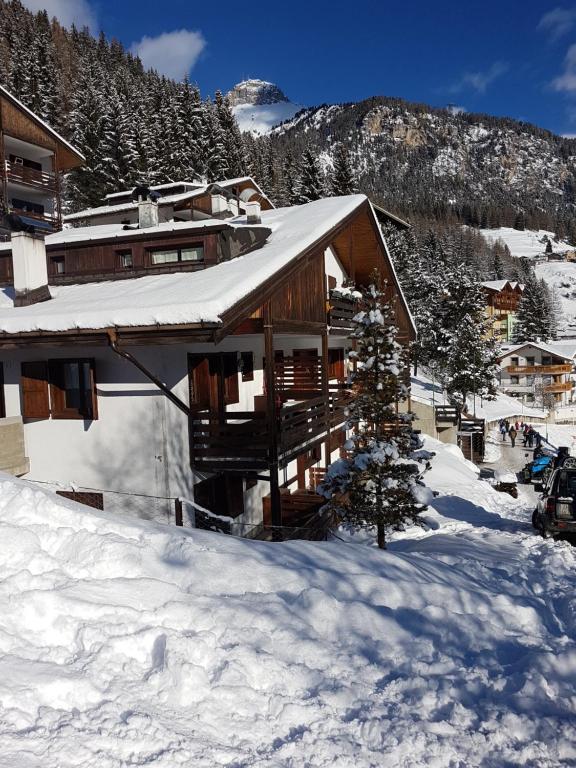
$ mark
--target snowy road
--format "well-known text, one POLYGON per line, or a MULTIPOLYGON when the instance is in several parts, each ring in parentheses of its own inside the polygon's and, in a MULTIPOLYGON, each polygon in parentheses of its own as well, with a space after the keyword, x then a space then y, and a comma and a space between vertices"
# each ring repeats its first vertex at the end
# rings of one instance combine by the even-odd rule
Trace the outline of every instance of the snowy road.
POLYGON ((483 483, 455 447, 429 441, 428 446, 437 451, 428 483, 440 493, 425 515, 427 526, 396 535, 386 553, 367 546, 366 540, 269 544, 198 531, 187 532, 86 511, 68 501, 3 477, 0 485, 0 768, 123 768, 130 766, 217 768, 381 768, 548 768, 576 765, 576 551, 567 544, 545 541, 531 532, 529 506, 483 483))

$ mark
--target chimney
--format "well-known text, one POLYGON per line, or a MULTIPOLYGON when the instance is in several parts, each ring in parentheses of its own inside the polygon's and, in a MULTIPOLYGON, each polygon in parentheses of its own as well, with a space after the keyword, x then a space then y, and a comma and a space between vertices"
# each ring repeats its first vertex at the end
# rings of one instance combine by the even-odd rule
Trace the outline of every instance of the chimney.
POLYGON ((248 224, 261 224, 261 207, 259 202, 254 201, 252 202, 248 202, 245 204, 247 220, 248 224))
POLYGON ((211 212, 213 216, 220 218, 225 217, 228 213, 228 206, 227 201, 225 196, 221 194, 211 194, 211 212))
POLYGON ((26 306, 45 301, 51 298, 48 286, 48 278, 46 248, 43 235, 21 231, 14 231, 11 235, 13 273, 15 295, 14 306, 26 306))
POLYGON ((152 227, 158 226, 159 222, 159 206, 157 200, 149 197, 145 199, 138 198, 138 217, 140 230, 152 227))

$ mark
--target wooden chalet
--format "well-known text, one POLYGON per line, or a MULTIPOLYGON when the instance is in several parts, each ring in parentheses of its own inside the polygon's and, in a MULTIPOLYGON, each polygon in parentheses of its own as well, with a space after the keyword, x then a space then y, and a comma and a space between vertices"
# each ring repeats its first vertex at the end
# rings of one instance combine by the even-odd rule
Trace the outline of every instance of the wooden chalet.
MULTIPOLYGON (((62 220, 61 203, 61 177, 63 173, 83 164, 83 155, 0 85, 0 206, 4 216, 11 214, 19 216, 26 223, 48 232, 60 229, 62 220)), ((0 221, 0 234, 8 235, 10 229, 6 222, 0 221)))
MULTIPOLYGON (((61 485, 68 483, 99 492, 97 504, 107 509, 107 491, 193 499, 198 506, 223 516, 226 529, 243 535, 267 536, 290 529, 310 529, 321 502, 313 490, 347 438, 343 428, 349 395, 348 382, 349 334, 355 307, 345 283, 367 284, 375 267, 385 277, 400 331, 398 340, 406 345, 415 338, 414 326, 397 280, 373 208, 365 196, 325 199, 289 209, 261 211, 253 207, 236 217, 164 222, 137 228, 116 223, 66 230, 45 238, 45 259, 49 296, 35 302, 37 285, 15 291, 6 286, 19 282, 19 257, 27 258, 29 243, 21 243, 22 235, 0 248, 0 274, 6 287, 0 296, 0 417, 22 422, 24 457, 12 457, 13 464, 29 460, 29 478, 61 485)), ((146 222, 148 200, 139 201, 146 222)))
POLYGON ((523 287, 519 282, 504 280, 482 282, 482 286, 486 299, 486 315, 491 320, 490 335, 502 341, 510 341, 512 337, 514 324, 519 303, 523 293, 523 287))

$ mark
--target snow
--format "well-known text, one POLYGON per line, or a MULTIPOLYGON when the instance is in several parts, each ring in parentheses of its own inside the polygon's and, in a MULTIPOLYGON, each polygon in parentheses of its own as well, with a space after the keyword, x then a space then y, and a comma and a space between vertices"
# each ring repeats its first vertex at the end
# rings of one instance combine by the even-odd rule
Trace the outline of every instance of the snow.
POLYGON ((576 336, 576 262, 547 262, 535 265, 535 269, 537 277, 543 279, 549 287, 556 289, 561 303, 564 316, 565 329, 562 335, 569 336, 576 336))
POLYGON ((193 765, 197 768, 265 766, 371 767, 376 766, 552 766, 573 764, 576 759, 574 736, 576 664, 576 557, 570 544, 541 540, 529 528, 530 502, 494 491, 454 447, 428 440, 426 447, 438 452, 427 482, 440 493, 425 516, 427 526, 396 535, 385 553, 366 545, 366 538, 341 536, 344 541, 275 544, 242 540, 207 532, 178 530, 92 511, 3 475, 0 481, 0 531, 4 555, 0 564, 0 647, 0 768, 47 768, 193 765))
MULTIPOLYGON (((329 198, 299 206, 262 212, 262 226, 271 229, 272 233, 264 246, 245 255, 200 271, 147 276, 135 279, 50 287, 52 300, 27 307, 14 307, 12 289, 0 289, 0 332, 8 333, 84 329, 101 329, 114 327, 167 325, 207 322, 219 323, 224 312, 245 297, 333 229, 339 222, 367 202, 365 195, 352 195, 347 197, 329 198)), ((185 228, 206 222, 172 223, 160 227, 185 228)), ((227 224, 241 226, 246 224, 246 216, 227 220, 227 224)), ((74 230, 67 230, 53 237, 73 237, 74 230)), ((140 232, 134 229, 129 236, 140 232)))
POLYGON ((539 231, 525 230, 522 231, 507 227, 492 229, 479 229, 480 232, 488 241, 493 243, 500 240, 508 246, 512 256, 519 257, 533 258, 544 255, 545 247, 545 243, 540 242, 544 237, 548 237, 552 244, 553 253, 564 253, 570 250, 574 250, 574 246, 565 241, 560 241, 557 243, 553 240, 555 233, 547 230, 537 230, 539 231))
POLYGON ((239 104, 231 109, 235 117, 239 127, 242 132, 250 132, 256 135, 263 135, 269 133, 272 128, 287 120, 291 120, 297 113, 303 109, 302 105, 295 104, 291 102, 282 102, 271 104, 239 104))

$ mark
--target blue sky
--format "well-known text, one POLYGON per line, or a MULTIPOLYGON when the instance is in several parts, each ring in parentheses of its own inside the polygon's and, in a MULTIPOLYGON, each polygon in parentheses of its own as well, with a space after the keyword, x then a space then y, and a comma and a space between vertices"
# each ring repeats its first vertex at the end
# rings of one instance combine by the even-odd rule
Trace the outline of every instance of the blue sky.
POLYGON ((293 101, 306 105, 358 100, 374 95, 389 95, 440 106, 452 103, 473 111, 516 117, 562 133, 576 133, 576 2, 561 4, 539 0, 447 0, 376 1, 352 0, 345 2, 318 0, 283 2, 255 0, 248 2, 181 0, 22 0, 29 8, 45 7, 64 21, 86 22, 140 52, 144 61, 179 77, 187 69, 204 94, 227 89, 246 76, 275 81, 293 101))

